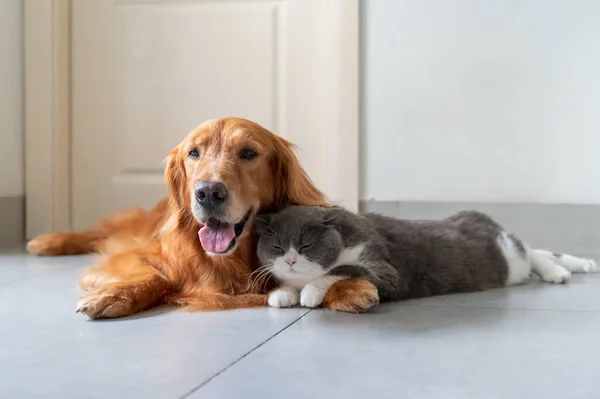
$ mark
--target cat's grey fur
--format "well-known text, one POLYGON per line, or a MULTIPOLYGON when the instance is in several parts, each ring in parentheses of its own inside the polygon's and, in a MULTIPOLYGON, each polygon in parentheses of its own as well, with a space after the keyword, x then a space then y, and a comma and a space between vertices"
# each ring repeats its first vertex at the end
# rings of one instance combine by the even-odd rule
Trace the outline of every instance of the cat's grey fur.
MULTIPOLYGON (((565 283, 571 274, 565 268, 574 271, 596 271, 593 261, 572 257, 582 262, 581 270, 560 263, 560 258, 553 256, 551 252, 531 249, 514 235, 507 233, 490 217, 477 211, 463 211, 442 220, 402 220, 370 213, 358 215, 337 207, 330 208, 301 206, 291 206, 274 215, 259 215, 256 222, 259 259, 267 268, 293 248, 310 261, 321 266, 323 275, 337 275, 346 278, 360 277, 369 280, 377 287, 381 301, 388 301, 452 293, 477 291, 526 282, 532 270, 547 282, 565 283), (359 248, 361 253, 349 264, 340 263, 340 253, 349 248, 359 248)), ((287 277, 274 273, 283 284, 288 284, 287 277)))

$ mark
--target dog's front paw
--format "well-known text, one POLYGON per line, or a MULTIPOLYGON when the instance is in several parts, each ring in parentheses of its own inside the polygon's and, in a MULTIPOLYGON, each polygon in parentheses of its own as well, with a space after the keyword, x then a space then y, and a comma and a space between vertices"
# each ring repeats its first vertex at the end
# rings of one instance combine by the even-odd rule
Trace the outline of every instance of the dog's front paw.
POLYGON ((374 285, 366 280, 360 279, 350 279, 337 282, 331 286, 324 298, 322 307, 326 309, 344 312, 357 313, 362 313, 379 303, 378 290, 374 285))
POLYGON ((284 307, 292 307, 298 304, 298 292, 294 288, 288 287, 282 287, 275 290, 270 293, 268 299, 268 306, 279 308, 284 307))
POLYGON ((103 318, 113 318, 127 316, 135 312, 134 304, 132 300, 125 290, 120 289, 116 289, 112 287, 102 287, 88 292, 83 295, 78 302, 76 312, 86 314, 92 319, 103 318))

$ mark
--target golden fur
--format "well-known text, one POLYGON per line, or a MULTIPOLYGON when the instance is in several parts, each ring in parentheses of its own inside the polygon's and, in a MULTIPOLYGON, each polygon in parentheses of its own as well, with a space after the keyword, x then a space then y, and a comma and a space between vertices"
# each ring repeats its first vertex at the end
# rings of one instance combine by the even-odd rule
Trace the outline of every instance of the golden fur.
MULTIPOLYGON (((251 273, 258 267, 251 224, 256 212, 276 211, 288 205, 328 205, 327 199, 312 183, 298 162, 290 143, 249 120, 229 118, 205 122, 187 136, 166 158, 165 177, 169 190, 168 198, 163 199, 150 211, 139 209, 113 216, 103 221, 95 228, 83 232, 55 233, 39 236, 28 243, 28 251, 40 255, 60 255, 96 252, 106 255, 99 264, 87 270, 80 283, 84 292, 76 310, 93 318, 126 316, 162 303, 167 303, 193 310, 216 310, 265 306, 267 299, 263 282, 254 280, 251 273), (198 231, 202 225, 192 214, 192 194, 197 181, 216 180, 224 183, 228 190, 228 213, 233 221, 239 221, 250 207, 253 211, 235 250, 227 255, 208 255, 198 240, 198 231), (260 155, 251 161, 241 160, 239 156, 241 149, 251 147, 260 155), (198 149, 202 155, 196 160, 187 156, 191 149, 198 149)), ((363 311, 376 302, 377 295, 368 282, 347 280, 337 284, 325 300, 325 307, 346 311, 363 311)))

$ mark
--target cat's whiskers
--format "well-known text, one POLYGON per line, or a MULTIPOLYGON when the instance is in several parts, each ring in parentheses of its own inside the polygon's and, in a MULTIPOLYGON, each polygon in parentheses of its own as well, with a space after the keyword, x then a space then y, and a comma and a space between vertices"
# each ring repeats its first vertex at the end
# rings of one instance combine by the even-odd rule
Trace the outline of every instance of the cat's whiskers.
POLYGON ((255 291, 258 287, 263 286, 264 288, 264 284, 262 278, 251 279, 251 287, 252 291, 255 291))
MULTIPOLYGON (((269 264, 262 265, 252 272, 246 275, 250 277, 252 291, 256 288, 256 284, 260 283, 264 278, 266 276, 272 274, 272 269, 273 263, 267 263, 269 264)), ((262 285, 265 286, 270 277, 264 280, 262 285)))
MULTIPOLYGON (((268 282, 274 277, 274 271, 272 267, 264 267, 255 278, 254 282, 257 283, 262 280, 262 284, 263 288, 267 286, 268 282), (266 280, 265 278, 266 275, 266 280)), ((268 266, 272 266, 272 264, 270 265, 265 265, 268 266)))
POLYGON ((262 271, 255 276, 255 280, 257 281, 272 273, 272 270, 268 268, 264 268, 266 269, 260 270, 262 271))
POLYGON ((267 286, 268 282, 274 277, 274 274, 273 273, 269 273, 266 280, 264 282, 264 286, 267 286))
POLYGON ((252 276, 252 275, 261 271, 265 269, 266 268, 270 267, 274 264, 272 263, 267 263, 269 264, 262 265, 257 268, 253 271, 245 275, 246 276, 252 276))
POLYGON ((262 275, 258 278, 252 281, 252 285, 251 286, 253 290, 257 289, 258 288, 264 288, 267 286, 267 282, 269 281, 271 277, 271 273, 267 273, 262 275), (264 278, 265 274, 268 277, 264 278))

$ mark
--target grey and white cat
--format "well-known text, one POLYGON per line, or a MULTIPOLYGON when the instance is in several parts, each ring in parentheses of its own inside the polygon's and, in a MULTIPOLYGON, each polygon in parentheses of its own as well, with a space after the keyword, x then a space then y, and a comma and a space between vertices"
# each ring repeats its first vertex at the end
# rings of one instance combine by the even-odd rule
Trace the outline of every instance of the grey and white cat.
POLYGON ((274 274, 280 286, 270 293, 268 304, 273 307, 289 307, 299 304, 310 308, 319 306, 331 285, 340 280, 358 277, 367 279, 377 287, 381 302, 452 293, 477 291, 527 282, 532 271, 547 283, 566 283, 572 272, 590 273, 597 270, 595 261, 543 250, 532 249, 513 235, 503 230, 501 226, 488 216, 477 211, 464 211, 442 220, 402 220, 374 214, 357 215, 343 209, 305 206, 291 206, 274 215, 260 215, 255 223, 259 238, 257 251, 263 272, 274 274))

